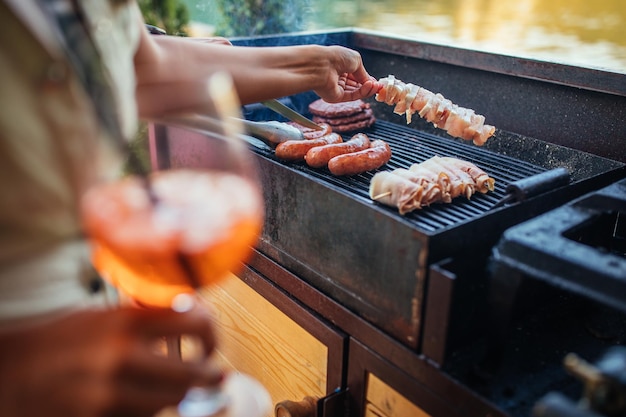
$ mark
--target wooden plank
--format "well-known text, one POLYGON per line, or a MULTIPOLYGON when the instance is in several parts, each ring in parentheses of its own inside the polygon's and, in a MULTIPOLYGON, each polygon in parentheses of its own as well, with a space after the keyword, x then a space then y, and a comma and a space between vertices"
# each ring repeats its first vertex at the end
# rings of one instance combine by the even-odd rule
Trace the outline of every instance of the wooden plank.
POLYGON ((380 410, 370 403, 366 405, 364 417, 388 417, 380 410))
POLYGON ((307 396, 321 397, 326 395, 328 348, 318 340, 235 276, 231 276, 219 284, 200 291, 200 297, 208 303, 215 312, 218 347, 216 357, 226 368, 249 374, 258 379, 268 390, 274 403, 288 399, 298 401, 307 396))
MULTIPOLYGON (((429 417, 431 416, 386 384, 374 374, 368 373, 367 379, 366 400, 369 404, 374 406, 370 408, 370 415, 375 416, 377 411, 381 416, 392 417, 429 417)), ((368 415, 367 407, 365 415, 368 415)))

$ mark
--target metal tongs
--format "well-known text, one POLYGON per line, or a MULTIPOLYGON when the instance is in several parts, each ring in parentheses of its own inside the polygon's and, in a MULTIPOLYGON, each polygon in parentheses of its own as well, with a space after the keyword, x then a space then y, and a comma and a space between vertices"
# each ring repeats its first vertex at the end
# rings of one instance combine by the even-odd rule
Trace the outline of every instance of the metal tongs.
POLYGON ((277 100, 270 100, 262 101, 261 104, 283 116, 290 120, 308 128, 316 130, 323 130, 323 127, 310 120, 304 116, 277 100))
MULTIPOLYGON (((238 119, 242 124, 248 134, 256 138, 262 139, 275 145, 290 140, 305 140, 302 131, 288 124, 276 121, 252 121, 244 119, 238 119)), ((220 128, 220 121, 210 117, 195 113, 189 113, 187 114, 179 114, 166 116, 157 120, 150 120, 155 123, 170 125, 185 128, 213 131, 220 128)), ((294 110, 276 100, 268 100, 260 103, 289 119, 303 126, 317 130, 322 130, 323 128, 294 110)), ((252 140, 253 138, 243 135, 245 140, 256 147, 263 148, 267 148, 266 144, 261 142, 252 140)))
MULTIPOLYGON (((259 148, 268 149, 268 144, 254 140, 255 138, 262 139, 274 145, 290 140, 305 140, 302 131, 288 124, 276 121, 253 121, 237 118, 244 128, 246 133, 252 136, 242 135, 242 139, 259 148)), ((211 117, 196 113, 186 113, 184 114, 176 114, 150 120, 154 123, 169 125, 184 128, 190 128, 198 130, 213 131, 220 129, 222 122, 211 117)), ((322 127, 287 106, 276 100, 268 100, 260 103, 293 121, 303 126, 318 130, 324 129, 322 127)))
MULTIPOLYGON (((237 119, 243 126, 248 134, 252 136, 242 135, 242 139, 259 148, 269 148, 264 142, 252 140, 255 138, 263 139, 275 145, 288 140, 304 140, 304 136, 300 130, 287 124, 275 121, 260 122, 256 122, 243 119, 237 119)), ((154 123, 173 126, 181 128, 188 128, 207 131, 218 131, 222 126, 220 121, 211 117, 193 113, 183 114, 170 115, 156 119, 149 120, 154 123)))

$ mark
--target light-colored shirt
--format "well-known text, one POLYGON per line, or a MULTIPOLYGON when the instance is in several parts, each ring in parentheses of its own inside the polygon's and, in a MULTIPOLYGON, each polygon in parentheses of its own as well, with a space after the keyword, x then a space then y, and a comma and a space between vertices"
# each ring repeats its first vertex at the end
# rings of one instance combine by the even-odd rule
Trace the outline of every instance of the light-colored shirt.
MULTIPOLYGON (((93 272, 90 266, 88 246, 82 237, 79 210, 80 199, 85 190, 98 181, 119 175, 122 159, 113 141, 99 125, 93 105, 66 59, 57 37, 55 26, 35 1, 13 0, 0 0, 0 323, 37 315, 47 316, 91 304, 101 304, 106 297, 106 291, 93 292, 93 272)), ((104 64, 115 101, 123 133, 128 139, 134 135, 137 125, 133 57, 138 45, 141 28, 139 10, 134 1, 96 0, 79 0, 93 38, 104 64)))

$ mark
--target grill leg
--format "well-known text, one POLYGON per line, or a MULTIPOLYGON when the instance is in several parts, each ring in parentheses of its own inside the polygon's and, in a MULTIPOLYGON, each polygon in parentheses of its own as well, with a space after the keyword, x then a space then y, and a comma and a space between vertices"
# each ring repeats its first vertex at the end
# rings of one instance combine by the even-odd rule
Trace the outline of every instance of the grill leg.
POLYGON ((496 260, 492 265, 492 273, 489 291, 489 308, 487 346, 485 357, 477 367, 476 371, 477 375, 484 379, 491 379, 501 366, 506 346, 518 291, 522 280, 522 273, 518 270, 496 260))

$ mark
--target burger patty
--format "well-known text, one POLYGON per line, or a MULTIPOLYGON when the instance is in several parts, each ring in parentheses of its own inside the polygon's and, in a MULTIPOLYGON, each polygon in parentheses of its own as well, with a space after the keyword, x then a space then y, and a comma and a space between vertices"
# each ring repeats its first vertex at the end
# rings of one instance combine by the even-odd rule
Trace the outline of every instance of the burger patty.
POLYGON ((375 121, 375 117, 371 116, 369 118, 351 123, 338 125, 333 125, 333 131, 339 133, 354 131, 366 128, 371 126, 375 121))
POLYGON ((327 118, 344 117, 356 114, 370 107, 370 105, 359 99, 359 100, 337 103, 328 103, 322 99, 318 99, 309 105, 309 110, 313 115, 327 118))
POLYGON ((326 123, 334 127, 338 125, 350 124, 353 123, 368 119, 373 117, 373 111, 369 108, 365 108, 361 112, 348 116, 331 117, 313 116, 313 121, 317 123, 326 123))

